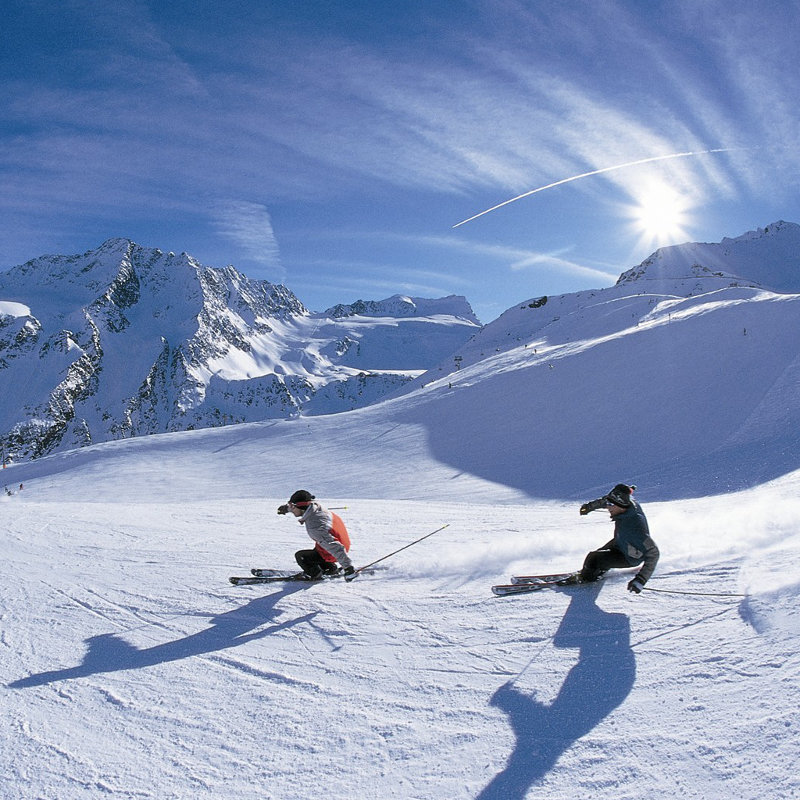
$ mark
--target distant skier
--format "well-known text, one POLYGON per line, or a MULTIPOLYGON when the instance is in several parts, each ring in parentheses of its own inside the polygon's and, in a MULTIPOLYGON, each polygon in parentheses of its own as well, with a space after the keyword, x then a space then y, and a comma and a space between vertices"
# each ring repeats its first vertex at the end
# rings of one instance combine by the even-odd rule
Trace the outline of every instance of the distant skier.
POLYGON ((346 528, 340 517, 314 501, 316 497, 305 490, 294 491, 287 504, 280 505, 277 511, 281 515, 292 513, 306 527, 306 531, 315 544, 314 549, 298 551, 295 556, 297 562, 309 580, 317 580, 326 575, 336 575, 339 570, 337 562, 343 566, 345 581, 355 576, 355 570, 347 551, 350 547, 350 539, 346 528))
POLYGON ((649 533, 649 528, 644 512, 631 494, 636 487, 619 483, 607 495, 584 504, 580 508, 580 514, 585 515, 595 510, 607 508, 614 524, 614 538, 599 549, 591 552, 586 556, 580 575, 580 580, 587 582, 597 581, 608 569, 630 567, 642 565, 638 573, 628 584, 627 589, 639 594, 655 569, 660 553, 649 533))

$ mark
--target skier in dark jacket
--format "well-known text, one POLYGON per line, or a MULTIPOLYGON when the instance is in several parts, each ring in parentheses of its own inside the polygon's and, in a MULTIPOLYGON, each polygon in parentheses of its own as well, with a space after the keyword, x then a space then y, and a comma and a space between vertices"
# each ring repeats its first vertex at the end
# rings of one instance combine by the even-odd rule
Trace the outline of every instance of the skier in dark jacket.
POLYGON ((628 590, 639 594, 654 571, 660 555, 658 548, 650 536, 647 520, 640 506, 632 496, 635 486, 617 484, 607 495, 582 505, 579 514, 585 515, 595 510, 607 508, 614 523, 614 538, 599 549, 591 552, 586 556, 579 579, 586 582, 597 581, 608 569, 631 567, 641 565, 639 572, 628 584, 628 590))

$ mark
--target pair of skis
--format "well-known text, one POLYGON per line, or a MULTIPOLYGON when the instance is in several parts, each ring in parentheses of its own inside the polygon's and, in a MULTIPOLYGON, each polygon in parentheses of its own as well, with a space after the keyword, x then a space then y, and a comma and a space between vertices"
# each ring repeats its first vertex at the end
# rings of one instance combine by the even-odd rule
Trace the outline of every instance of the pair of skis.
POLYGON ((510 584, 501 584, 492 586, 492 592, 498 596, 504 596, 529 593, 548 588, 577 585, 583 583, 580 577, 580 571, 570 573, 561 573, 545 575, 530 575, 512 576, 510 584))
MULTIPOLYGON (((510 584, 502 584, 493 586, 492 591, 495 595, 504 596, 534 592, 546 588, 576 585, 582 584, 579 572, 542 575, 528 575, 512 576, 510 584)), ((234 585, 254 585, 278 582, 316 582, 338 578, 343 574, 341 570, 331 574, 326 574, 317 579, 309 579, 304 572, 295 572, 273 569, 263 569, 253 568, 250 576, 233 576, 228 579, 234 585)), ((370 572, 374 569, 364 569, 358 572, 370 572)))
POLYGON ((229 581, 234 585, 250 585, 263 584, 277 582, 318 582, 323 580, 337 578, 342 576, 343 572, 342 570, 329 574, 324 574, 317 579, 311 579, 303 572, 295 572, 273 569, 266 569, 252 568, 250 576, 230 576, 229 581))
MULTIPOLYGON (((284 582, 303 582, 314 583, 343 577, 344 573, 341 568, 332 573, 324 573, 318 578, 310 578, 303 572, 296 572, 274 569, 266 569, 252 568, 250 576, 233 576, 228 579, 234 585, 253 585, 284 582)), ((365 568, 358 569, 356 574, 370 574, 381 568, 365 568)))

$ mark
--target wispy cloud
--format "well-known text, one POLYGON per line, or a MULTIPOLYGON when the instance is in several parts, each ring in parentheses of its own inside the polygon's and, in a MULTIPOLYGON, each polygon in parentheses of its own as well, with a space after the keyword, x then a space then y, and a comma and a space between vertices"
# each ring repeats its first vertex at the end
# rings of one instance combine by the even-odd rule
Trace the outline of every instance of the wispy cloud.
MULTIPOLYGON (((303 260, 303 266, 324 272, 341 272, 356 276, 361 275, 366 277, 381 273, 389 274, 397 276, 402 280, 420 285, 427 284, 428 288, 447 286, 448 284, 465 285, 470 282, 461 276, 453 276, 452 271, 412 267, 396 263, 388 263, 380 261, 362 261, 353 259, 331 258, 312 258, 303 260)), ((386 239, 391 237, 382 237, 386 239)))
POLYGON ((587 278, 593 280, 598 280, 604 283, 617 278, 620 269, 600 267, 567 259, 561 257, 571 249, 566 247, 553 252, 542 252, 530 249, 494 244, 489 244, 454 236, 412 236, 388 233, 381 233, 381 238, 388 240, 395 240, 424 249, 437 248, 470 254, 472 256, 482 256, 494 262, 505 266, 513 272, 527 269, 549 271, 557 271, 566 276, 587 278))
POLYGON ((332 291, 344 301, 353 301, 359 299, 378 300, 400 293, 424 297, 439 297, 444 296, 453 292, 439 285, 417 282, 407 279, 407 276, 389 277, 359 277, 343 275, 338 277, 322 278, 314 276, 316 290, 324 289, 332 291))
MULTIPOLYGON (((788 47, 785 37, 772 41, 768 49, 743 48, 742 28, 750 18, 756 42, 776 30, 740 11, 723 33, 710 14, 692 18, 702 50, 676 52, 669 35, 680 22, 680 13, 661 34, 646 14, 635 16, 614 2, 531 14, 524 3, 475 4, 484 27, 450 35, 440 30, 437 48, 379 49, 366 40, 356 43, 310 36, 271 42, 269 60, 256 40, 268 32, 254 30, 252 40, 222 40, 232 53, 210 66, 197 39, 177 49, 141 3, 121 16, 110 11, 94 17, 95 42, 85 65, 96 83, 49 91, 20 84, 16 113, 30 123, 32 114, 53 134, 63 136, 63 126, 91 132, 110 150, 130 154, 133 164, 197 188, 210 181, 231 191, 237 183, 248 192, 268 178, 273 193, 327 194, 364 180, 443 193, 471 192, 480 186, 509 192, 614 164, 677 151, 752 145, 755 138, 787 144, 797 130, 794 80, 777 68, 788 47), (138 30, 135 46, 118 31, 138 30), (632 78, 631 57, 636 71, 651 76, 648 81, 632 78), (709 60, 716 66, 713 77, 700 72, 709 60), (766 126, 747 108, 758 109, 771 123, 766 126), (54 117, 62 127, 53 131, 54 117)), ((716 175, 717 185, 733 192, 737 181, 723 178, 723 165, 670 164, 657 167, 689 187, 716 175)), ((601 177, 623 188, 636 178, 620 173, 601 177)), ((110 174, 128 159, 105 159, 110 174)))
MULTIPOLYGON (((795 0, 771 1, 769 14, 748 0, 677 0, 673 3, 591 2, 531 4, 525 0, 474 0, 457 10, 434 3, 423 12, 399 15, 408 28, 382 27, 377 15, 361 29, 333 3, 312 20, 293 5, 244 0, 237 16, 220 0, 209 0, 199 13, 185 4, 154 4, 133 0, 117 8, 92 0, 75 0, 48 14, 48 2, 23 4, 37 11, 11 31, 0 65, 8 68, 0 82, 0 172, 5 190, 0 200, 0 253, 20 249, 20 261, 38 252, 56 229, 88 235, 153 235, 154 246, 163 246, 163 232, 186 239, 166 245, 191 251, 198 238, 215 259, 246 260, 283 281, 285 263, 300 264, 314 249, 291 232, 335 227, 366 233, 327 255, 386 264, 391 258, 368 237, 389 228, 436 235, 470 214, 541 185, 664 154, 726 148, 759 148, 703 157, 637 164, 634 168, 596 174, 547 194, 560 209, 530 228, 508 209, 492 216, 493 240, 525 244, 528 230, 532 248, 506 248, 442 236, 408 240, 417 264, 433 264, 453 280, 496 281, 499 271, 605 282, 620 270, 603 268, 628 248, 621 207, 632 202, 644 180, 658 178, 686 196, 688 205, 705 210, 718 200, 717 221, 738 203, 736 227, 722 233, 736 236, 740 219, 762 225, 796 209, 800 177, 800 74, 792 69, 800 27, 795 0), (281 209, 279 249, 264 196, 272 210, 281 209), (483 258, 496 267, 486 274, 483 258)), ((434 289, 439 279, 408 280, 434 289)), ((403 278, 396 266, 375 273, 403 278)), ((526 203, 534 214, 543 204, 539 197, 526 203)))
MULTIPOLYGON (((306 154, 374 180, 455 193, 482 186, 523 189, 552 179, 671 152, 760 145, 763 139, 786 138, 794 89, 781 79, 770 83, 770 117, 775 123, 770 134, 745 111, 751 97, 764 89, 755 58, 749 58, 754 75, 735 83, 730 79, 739 72, 734 55, 714 33, 710 19, 690 35, 704 46, 676 51, 670 27, 659 37, 646 14, 636 19, 613 4, 584 5, 587 23, 583 31, 565 17, 575 15, 572 9, 552 19, 549 42, 537 41, 536 53, 509 43, 524 40, 524 26, 514 36, 466 40, 457 59, 449 42, 407 60, 371 52, 368 46, 340 49, 332 59, 330 47, 303 60, 299 107, 325 112, 300 122, 305 127, 300 146, 306 154), (571 65, 558 60, 563 51, 573 56, 571 65), (594 22, 602 25, 603 42, 599 42, 594 22), (592 58, 602 51, 602 66, 592 58), (706 69, 709 58, 714 66, 710 75, 706 69)), ((724 174, 732 160, 715 163, 642 164, 642 171, 658 171, 689 190, 714 179, 716 190, 733 194, 742 176, 724 174)), ((636 172, 603 175, 599 180, 627 188, 636 183, 636 172)), ((288 127, 282 135, 275 125, 269 132, 292 148, 288 127)), ((788 40, 781 37, 773 46, 786 53, 788 40)), ((755 160, 752 154, 738 158, 738 163, 755 160)))
POLYGON ((244 201, 228 200, 219 202, 214 208, 215 216, 214 223, 217 230, 234 244, 242 259, 266 270, 272 282, 283 282, 287 275, 281 263, 280 252, 272 225, 270 214, 265 206, 255 203, 244 201))
POLYGON ((302 283, 307 280, 306 271, 313 273, 313 282, 316 289, 334 290, 350 300, 359 299, 374 299, 401 291, 419 296, 439 297, 456 291, 474 288, 473 282, 467 277, 456 275, 451 271, 417 268, 395 263, 390 264, 380 261, 361 261, 350 259, 324 258, 303 259, 302 266, 292 272, 302 283))

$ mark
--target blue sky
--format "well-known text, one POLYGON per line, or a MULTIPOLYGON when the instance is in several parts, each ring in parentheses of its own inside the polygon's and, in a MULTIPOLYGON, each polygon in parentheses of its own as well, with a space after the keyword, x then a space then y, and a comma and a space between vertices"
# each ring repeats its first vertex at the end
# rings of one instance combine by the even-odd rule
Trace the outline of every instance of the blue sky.
POLYGON ((185 251, 212 267, 233 264, 248 275, 288 285, 312 311, 357 299, 381 299, 397 292, 420 296, 465 295, 485 323, 528 297, 607 286, 663 243, 721 240, 781 219, 800 223, 800 69, 797 65, 800 4, 786 0, 526 2, 514 0, 341 0, 208 0, 153 2, 82 0, 5 2, 0 53, 0 267, 9 267, 44 253, 81 253, 117 235, 161 250, 185 251), (584 173, 669 154, 715 152, 662 160, 607 171, 537 192, 458 227, 460 221, 518 195, 584 173))

